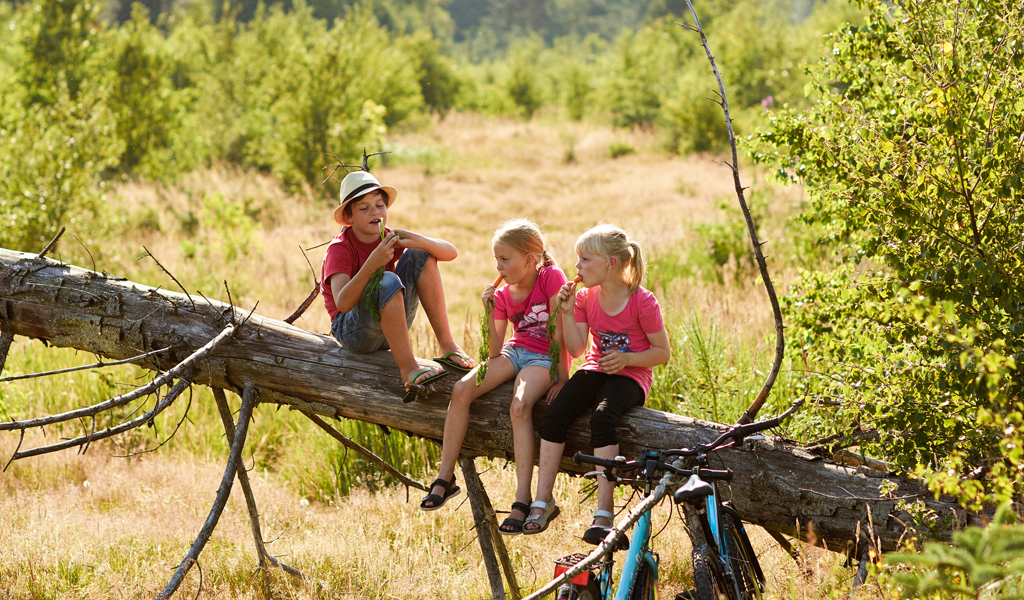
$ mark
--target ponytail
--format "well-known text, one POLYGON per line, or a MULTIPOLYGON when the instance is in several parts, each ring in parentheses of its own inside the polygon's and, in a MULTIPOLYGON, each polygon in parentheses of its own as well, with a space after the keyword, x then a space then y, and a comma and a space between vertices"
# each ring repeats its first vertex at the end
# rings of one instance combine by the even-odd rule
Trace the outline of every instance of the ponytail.
POLYGON ((624 270, 624 281, 628 284, 631 293, 635 293, 640 287, 644 280, 646 269, 646 262, 641 247, 636 241, 630 240, 628 246, 630 257, 628 263, 628 270, 624 270))

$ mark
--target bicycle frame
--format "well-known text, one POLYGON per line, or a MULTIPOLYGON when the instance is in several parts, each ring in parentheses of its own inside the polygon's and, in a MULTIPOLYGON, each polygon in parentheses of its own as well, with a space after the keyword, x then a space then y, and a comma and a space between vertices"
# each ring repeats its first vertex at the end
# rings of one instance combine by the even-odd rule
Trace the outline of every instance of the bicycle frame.
POLYGON ((634 528, 634 533, 625 560, 618 587, 616 589, 615 600, 627 600, 635 584, 636 577, 642 560, 651 568, 654 581, 658 581, 658 562, 648 548, 651 531, 650 509, 638 519, 634 528))

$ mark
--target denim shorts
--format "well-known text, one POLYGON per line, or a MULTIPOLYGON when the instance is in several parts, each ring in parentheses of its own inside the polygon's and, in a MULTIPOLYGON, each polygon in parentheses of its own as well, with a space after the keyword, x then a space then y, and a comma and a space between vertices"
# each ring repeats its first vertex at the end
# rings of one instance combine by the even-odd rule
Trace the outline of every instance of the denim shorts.
MULTIPOLYGON (((411 327, 419 306, 419 299, 417 289, 417 281, 431 255, 423 249, 405 249, 395 266, 395 272, 385 272, 380 287, 375 295, 376 305, 379 312, 401 290, 405 290, 404 299, 407 327, 411 327)), ((366 304, 366 290, 356 305, 348 313, 339 313, 332 322, 331 333, 346 349, 358 353, 368 353, 389 348, 382 331, 380 321, 372 315, 366 304)))
POLYGON ((510 360, 514 368, 516 376, 524 368, 528 366, 539 366, 550 370, 551 360, 547 355, 536 352, 520 347, 507 344, 501 349, 501 354, 510 360))

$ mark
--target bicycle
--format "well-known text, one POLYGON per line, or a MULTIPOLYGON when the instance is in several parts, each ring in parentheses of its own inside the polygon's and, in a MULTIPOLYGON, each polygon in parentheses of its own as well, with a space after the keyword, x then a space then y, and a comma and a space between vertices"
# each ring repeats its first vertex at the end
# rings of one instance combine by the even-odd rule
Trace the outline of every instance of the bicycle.
MULTIPOLYGON (((720 499, 715 481, 732 479, 733 471, 710 469, 707 455, 717 450, 742 445, 751 435, 777 426, 800 406, 799 401, 781 415, 761 422, 733 426, 710 444, 698 444, 696 448, 646 452, 637 460, 628 461, 623 457, 605 459, 576 453, 573 461, 604 466, 606 471, 586 474, 590 476, 604 476, 614 483, 643 484, 645 498, 650 495, 652 485, 662 472, 689 477, 673 494, 674 503, 684 505, 685 521, 693 543, 692 559, 695 589, 676 596, 676 600, 717 600, 723 596, 730 600, 747 600, 761 597, 764 590, 765 578, 738 513, 729 501, 720 499), (636 472, 633 479, 625 479, 609 470, 636 472), (690 466, 683 468, 666 462, 674 459, 686 459, 690 466)), ((615 590, 614 600, 652 600, 657 598, 658 556, 648 548, 651 533, 650 506, 637 520, 618 586, 615 590)), ((557 599, 562 600, 610 600, 615 546, 597 565, 581 573, 559 589, 557 599)), ((556 577, 584 558, 583 554, 574 554, 556 561, 556 577)))

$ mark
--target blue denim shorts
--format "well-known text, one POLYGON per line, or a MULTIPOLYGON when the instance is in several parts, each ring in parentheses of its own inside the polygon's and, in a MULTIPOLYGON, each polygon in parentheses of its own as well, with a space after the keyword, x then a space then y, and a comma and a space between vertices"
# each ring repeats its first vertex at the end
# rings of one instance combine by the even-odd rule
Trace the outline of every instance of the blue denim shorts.
POLYGON ((501 354, 510 360, 514 368, 516 376, 524 368, 528 366, 539 366, 550 370, 551 360, 546 354, 539 353, 520 347, 507 344, 501 349, 501 354))
MULTIPOLYGON (((376 305, 379 312, 401 290, 405 290, 404 299, 407 327, 411 327, 419 306, 419 299, 417 289, 417 280, 431 255, 423 249, 404 249, 395 267, 395 272, 385 272, 376 295, 376 305)), ((348 313, 339 313, 332 322, 331 333, 346 349, 358 353, 368 353, 389 348, 379 320, 374 317, 366 305, 366 291, 354 307, 348 313)))

